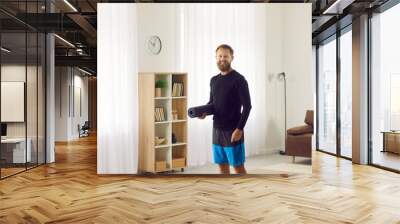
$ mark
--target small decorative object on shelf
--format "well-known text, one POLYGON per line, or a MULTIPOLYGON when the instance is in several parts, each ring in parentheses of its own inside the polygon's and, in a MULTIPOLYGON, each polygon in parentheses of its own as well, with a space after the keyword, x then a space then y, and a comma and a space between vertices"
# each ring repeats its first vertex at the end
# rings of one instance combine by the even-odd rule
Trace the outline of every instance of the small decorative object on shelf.
POLYGON ((162 79, 155 81, 155 97, 162 97, 162 90, 163 88, 167 88, 168 87, 167 80, 163 79, 162 79))
POLYGON ((172 133, 172 142, 173 144, 177 142, 177 141, 176 137, 174 133, 172 133))
POLYGON ((172 110, 172 120, 178 120, 178 114, 177 110, 172 110))
POLYGON ((155 144, 156 146, 160 145, 164 143, 164 144, 168 144, 164 141, 167 140, 165 138, 156 136, 155 139, 155 144))

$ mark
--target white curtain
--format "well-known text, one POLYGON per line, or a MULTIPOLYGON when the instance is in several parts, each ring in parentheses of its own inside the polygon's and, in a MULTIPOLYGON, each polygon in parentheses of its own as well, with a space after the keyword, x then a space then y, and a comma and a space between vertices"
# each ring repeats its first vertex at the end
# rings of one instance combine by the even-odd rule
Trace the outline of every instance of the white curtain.
MULTIPOLYGON (((209 98, 210 84, 211 77, 219 73, 215 59, 215 48, 221 44, 229 44, 234 50, 234 59, 231 66, 244 76, 248 82, 252 103, 252 109, 244 131, 245 137, 246 156, 259 154, 267 152, 267 130, 268 126, 267 115, 267 79, 266 62, 267 58, 266 45, 267 38, 266 13, 265 7, 252 4, 180 4, 177 9, 180 14, 177 24, 180 30, 179 69, 188 72, 189 86, 188 107, 206 104, 209 98)), ((190 119, 188 125, 188 162, 189 166, 201 165, 212 161, 212 120, 211 116, 204 120, 190 119)))
POLYGON ((98 114, 97 143, 97 157, 98 163, 97 172, 100 174, 137 174, 138 158, 138 86, 137 27, 136 4, 108 4, 98 4, 98 72, 97 81, 98 89, 97 110, 98 114))

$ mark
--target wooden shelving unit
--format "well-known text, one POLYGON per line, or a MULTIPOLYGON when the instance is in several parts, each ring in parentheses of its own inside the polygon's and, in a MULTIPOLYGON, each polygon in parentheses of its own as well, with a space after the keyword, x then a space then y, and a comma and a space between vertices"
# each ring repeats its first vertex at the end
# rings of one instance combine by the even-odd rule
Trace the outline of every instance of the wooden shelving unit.
POLYGON ((139 73, 139 167, 139 172, 150 172, 154 173, 161 172, 165 172, 175 170, 183 170, 187 164, 187 73, 139 73), (155 83, 161 79, 167 82, 167 87, 161 90, 161 96, 155 96, 155 83), (165 120, 157 120, 157 115, 156 108, 163 108, 165 120), (160 137, 166 140, 160 144, 156 144, 156 137, 160 137), (172 134, 176 137, 176 142, 173 142, 172 134), (176 84, 174 89, 174 83, 180 83, 179 89, 176 84))

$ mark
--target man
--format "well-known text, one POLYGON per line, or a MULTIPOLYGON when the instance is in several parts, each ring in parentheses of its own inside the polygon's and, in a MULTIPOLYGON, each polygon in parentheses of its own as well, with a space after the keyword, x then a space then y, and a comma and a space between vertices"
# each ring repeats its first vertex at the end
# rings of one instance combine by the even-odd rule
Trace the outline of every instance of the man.
MULTIPOLYGON (((244 134, 243 130, 249 115, 251 108, 251 101, 247 82, 243 76, 230 67, 234 56, 233 50, 229 45, 223 44, 216 48, 216 59, 217 65, 221 73, 211 78, 210 86, 210 99, 208 104, 214 104, 213 129, 213 152, 214 162, 219 165, 220 174, 230 174, 230 166, 233 166, 236 173, 241 174, 246 174, 246 170, 244 165, 245 159, 244 134)), ((208 115, 204 113, 200 119, 203 119, 208 115)))

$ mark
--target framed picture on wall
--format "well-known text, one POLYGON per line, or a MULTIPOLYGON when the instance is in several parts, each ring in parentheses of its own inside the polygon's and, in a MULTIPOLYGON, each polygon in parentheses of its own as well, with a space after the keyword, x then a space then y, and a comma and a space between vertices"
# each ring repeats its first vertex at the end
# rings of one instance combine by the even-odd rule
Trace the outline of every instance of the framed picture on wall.
POLYGON ((25 82, 1 82, 1 122, 24 122, 24 111, 25 91, 25 82))

